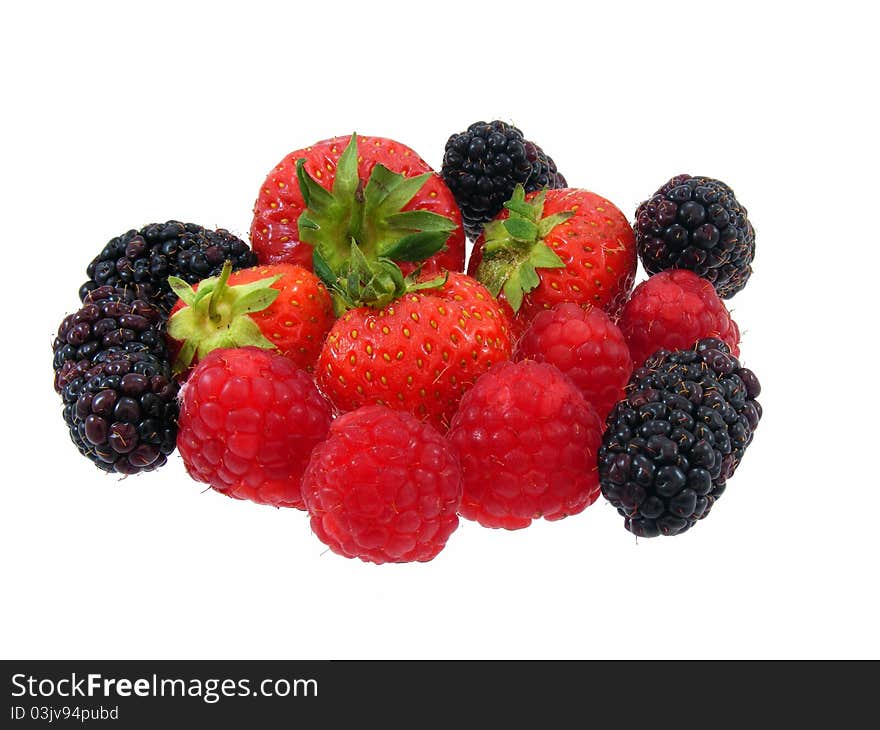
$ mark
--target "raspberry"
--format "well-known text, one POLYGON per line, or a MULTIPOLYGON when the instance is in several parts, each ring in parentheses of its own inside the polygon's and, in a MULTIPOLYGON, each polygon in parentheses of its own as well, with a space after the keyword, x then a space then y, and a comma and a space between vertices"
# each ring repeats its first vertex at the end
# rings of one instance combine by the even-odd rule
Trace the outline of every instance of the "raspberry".
POLYGON ((344 414, 331 425, 329 438, 315 449, 303 480, 303 496, 310 514, 312 529, 319 539, 340 555, 378 564, 390 562, 429 561, 439 553, 458 524, 457 510, 461 497, 461 473, 454 449, 434 428, 408 413, 392 410, 385 406, 369 405, 344 414))
POLYGON ((711 283, 688 270, 681 269, 658 272, 636 287, 630 299, 623 308, 618 324, 628 344, 634 367, 639 368, 649 356, 661 349, 672 350, 690 349, 700 339, 714 337, 725 342, 735 356, 739 354, 739 330, 711 283))
POLYGON ((297 368, 289 358, 254 347, 214 350, 200 361, 183 387, 179 426, 178 447, 189 474, 194 478, 231 497, 279 507, 303 507, 300 482, 312 450, 327 434, 331 418, 330 407, 307 374, 297 368))
POLYGON ((474 387, 464 395, 459 410, 453 420, 448 437, 457 448, 462 467, 463 493, 460 515, 488 527, 515 529, 527 527, 535 517, 556 520, 581 512, 598 498, 599 487, 596 459, 602 436, 602 425, 596 413, 573 383, 553 365, 526 360, 517 363, 503 362, 478 379, 474 387))
POLYGON ((595 307, 584 309, 574 303, 562 303, 552 309, 538 313, 524 334, 518 345, 518 359, 528 359, 552 364, 573 381, 602 420, 622 397, 632 372, 632 363, 627 344, 620 330, 602 309, 595 307))

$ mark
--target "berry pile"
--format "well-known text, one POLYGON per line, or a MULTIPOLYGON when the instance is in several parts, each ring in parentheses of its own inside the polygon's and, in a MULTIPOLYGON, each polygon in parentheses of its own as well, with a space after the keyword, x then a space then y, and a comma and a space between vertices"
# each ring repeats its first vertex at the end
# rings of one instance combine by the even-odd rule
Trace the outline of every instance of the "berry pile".
POLYGON ((590 190, 569 187, 551 158, 511 124, 478 122, 448 140, 439 174, 410 148, 389 138, 336 136, 290 153, 266 176, 254 205, 249 246, 228 231, 172 221, 144 226, 110 240, 88 266, 79 309, 61 320, 53 345, 54 385, 70 440, 96 468, 124 476, 158 470, 177 449, 188 475, 230 498, 308 512, 313 533, 337 554, 374 563, 430 561, 442 551, 462 518, 486 527, 513 530, 577 515, 603 495, 637 537, 683 534, 708 515, 739 465, 762 416, 759 380, 739 360, 740 332, 723 301, 743 289, 752 272, 755 231, 730 187, 714 178, 677 175, 637 208, 633 227, 618 207, 590 190), (649 276, 633 290, 639 258, 649 276), (475 243, 466 257, 466 233, 475 243))

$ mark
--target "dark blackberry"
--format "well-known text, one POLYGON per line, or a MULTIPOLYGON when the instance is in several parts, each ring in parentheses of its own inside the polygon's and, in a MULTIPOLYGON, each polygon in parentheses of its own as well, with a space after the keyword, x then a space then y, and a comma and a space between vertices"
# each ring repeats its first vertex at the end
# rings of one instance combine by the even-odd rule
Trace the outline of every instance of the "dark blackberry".
POLYGON ((625 519, 625 527, 637 536, 649 537, 681 534, 707 515, 739 464, 763 413, 757 398, 761 388, 753 372, 742 367, 723 341, 712 338, 699 341, 693 350, 658 351, 633 376, 627 388, 627 398, 617 404, 607 419, 607 427, 598 459, 602 493, 625 519))
POLYGON ((81 453, 103 471, 127 474, 153 470, 165 464, 176 445, 178 407, 177 397, 178 386, 172 378, 169 362, 144 351, 115 351, 111 350, 98 353, 91 365, 68 379, 61 390, 64 419, 68 426, 71 439, 81 453))
POLYGON ((130 342, 127 347, 112 347, 98 352, 94 359, 67 360, 63 362, 61 367, 56 370, 54 382, 56 392, 62 393, 69 383, 76 379, 87 375, 89 371, 95 367, 97 362, 127 353, 149 352, 146 346, 136 346, 130 342))
POLYGON ((637 209, 635 228, 638 251, 644 267, 649 274, 672 268, 689 269, 712 282, 719 296, 725 299, 730 298, 744 287, 752 272, 751 264, 755 254, 755 232, 747 217, 747 210, 737 200, 732 189, 723 182, 711 178, 680 175, 671 179, 637 209))
POLYGON ((106 285, 131 288, 137 297, 150 302, 167 314, 178 300, 168 284, 168 277, 173 275, 193 284, 207 277, 218 275, 225 261, 230 259, 234 270, 255 266, 258 260, 247 244, 224 229, 210 230, 191 223, 170 221, 148 225, 139 231, 132 230, 110 240, 101 252, 87 267, 88 280, 80 289, 80 298, 84 300, 87 293, 95 288, 106 285))
POLYGON ((160 311, 144 300, 136 298, 132 290, 103 286, 87 293, 82 306, 78 311, 64 318, 58 330, 53 346, 53 366, 56 373, 56 390, 61 390, 64 381, 73 377, 72 369, 83 368, 85 363, 92 362, 100 352, 113 348, 115 352, 126 351, 142 351, 164 358, 167 354, 164 332, 165 320, 160 311))
POLYGON ((511 196, 517 183, 522 183, 527 193, 547 187, 553 189, 566 187, 566 180, 557 170, 555 163, 541 148, 525 139, 522 132, 514 126, 497 120, 489 123, 478 122, 471 125, 465 132, 452 135, 446 143, 441 175, 452 192, 463 216, 464 228, 473 241, 480 235, 484 224, 494 219, 511 196))

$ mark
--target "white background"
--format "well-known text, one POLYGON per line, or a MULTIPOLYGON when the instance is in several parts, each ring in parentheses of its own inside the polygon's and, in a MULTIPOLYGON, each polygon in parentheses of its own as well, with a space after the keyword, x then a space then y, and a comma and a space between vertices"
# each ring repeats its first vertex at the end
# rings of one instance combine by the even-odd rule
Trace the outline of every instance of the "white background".
POLYGON ((878 422, 876 286, 878 256, 877 51, 866 3, 605 3, 598 9, 572 3, 260 3, 17 3, 6 6, 2 32, 2 307, 3 501, 0 510, 0 654, 5 658, 427 658, 878 657, 878 422), (70 444, 52 385, 50 341, 60 319, 75 308, 85 265, 111 236, 150 222, 175 218, 228 228, 246 238, 254 198, 266 173, 287 152, 326 137, 355 131, 397 138, 439 168, 446 138, 475 120, 512 120, 553 156, 570 182, 609 197, 631 218, 637 204, 671 176, 683 172, 719 177, 733 186, 757 228, 755 275, 730 306, 743 331, 742 358, 762 379, 765 416, 743 464, 709 518, 679 538, 636 541, 602 500, 577 517, 510 533, 463 524, 433 563, 377 567, 337 557, 311 535, 306 515, 229 500, 188 479, 179 459, 155 474, 122 480, 99 473, 70 444))

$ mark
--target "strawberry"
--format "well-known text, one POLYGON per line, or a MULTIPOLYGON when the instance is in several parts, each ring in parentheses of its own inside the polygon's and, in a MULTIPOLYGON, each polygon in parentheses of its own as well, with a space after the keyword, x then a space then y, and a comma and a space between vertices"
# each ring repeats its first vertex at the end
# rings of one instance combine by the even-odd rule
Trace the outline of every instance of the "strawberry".
POLYGON ((332 327, 318 361, 317 378, 320 387, 339 410, 349 411, 368 404, 383 404, 395 409, 408 411, 445 432, 463 394, 492 364, 511 358, 511 342, 507 318, 494 298, 480 283, 460 273, 450 273, 445 281, 408 280, 405 292, 380 307, 358 306, 350 309, 332 327))
POLYGON ((290 153, 268 175, 256 199, 250 236, 260 264, 286 262, 312 268, 313 248, 334 268, 347 256, 351 239, 355 239, 368 258, 374 254, 387 257, 399 263, 406 274, 417 268, 412 258, 399 244, 401 239, 421 233, 441 239, 424 266, 425 272, 463 271, 465 238, 460 212, 451 192, 438 174, 410 148, 391 139, 352 135, 351 139, 336 137, 290 153), (397 187, 394 195, 388 196, 384 188, 389 182, 405 181, 405 185, 397 187))
POLYGON ((476 243, 467 270, 509 306, 514 333, 520 334, 537 313, 563 302, 601 307, 614 318, 634 284, 637 261, 633 231, 622 212, 607 200, 589 191, 577 189, 559 189, 540 191, 527 195, 519 184, 501 214, 486 227, 476 243))
POLYGON ((171 277, 171 287, 180 298, 172 310, 168 324, 167 337, 176 372, 184 371, 215 349, 251 346, 274 350, 292 360, 300 368, 312 371, 326 335, 335 320, 331 299, 324 285, 312 272, 291 264, 280 264, 254 267, 231 273, 231 265, 227 262, 219 276, 206 279, 193 286, 175 277, 171 277))
MULTIPOLYGON (((381 404, 412 413, 445 431, 462 393, 492 364, 511 357, 509 322, 496 301, 482 285, 461 273, 445 270, 438 272, 438 254, 450 239, 461 234, 460 216, 449 198, 450 218, 421 206, 432 173, 408 178, 373 160, 366 183, 361 176, 356 135, 338 158, 330 192, 309 174, 307 158, 297 160, 298 183, 306 206, 298 218, 299 241, 311 246, 314 271, 328 288, 339 319, 330 331, 316 368, 318 383, 339 411, 349 411, 368 404, 381 404)), ((370 146, 382 149, 382 140, 367 140, 361 162, 370 157, 370 146)))

